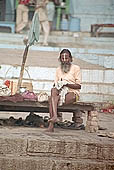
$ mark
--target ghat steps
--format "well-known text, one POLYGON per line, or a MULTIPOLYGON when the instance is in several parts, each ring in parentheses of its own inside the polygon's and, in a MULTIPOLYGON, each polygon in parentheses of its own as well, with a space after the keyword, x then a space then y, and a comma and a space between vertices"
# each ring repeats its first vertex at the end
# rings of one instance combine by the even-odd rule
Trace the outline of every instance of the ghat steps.
MULTIPOLYGON (((68 46, 72 52, 74 59, 74 64, 80 65, 82 72, 82 84, 83 84, 81 92, 81 96, 80 101, 95 101, 100 102, 114 100, 114 68, 113 70, 114 64, 114 57, 113 44, 114 38, 107 38, 101 37, 97 38, 91 37, 89 33, 78 33, 56 32, 52 32, 49 38, 49 46, 45 47, 41 45, 41 40, 43 37, 41 34, 40 39, 40 43, 34 45, 34 46, 30 47, 28 57, 26 64, 26 68, 28 71, 33 84, 34 91, 45 91, 49 93, 52 86, 53 78, 54 80, 55 69, 59 64, 57 59, 61 49, 68 46)), ((22 57, 23 51, 25 47, 23 44, 23 39, 25 36, 25 34, 19 35, 21 34, 12 34, 0 33, 0 55, 1 59, 0 62, 1 66, 2 66, 0 70, 1 74, 1 82, 4 78, 7 79, 17 79, 19 76, 19 70, 22 61, 22 57), (5 74, 9 68, 7 75, 5 74)), ((28 76, 25 71, 24 79, 28 81, 28 76)))

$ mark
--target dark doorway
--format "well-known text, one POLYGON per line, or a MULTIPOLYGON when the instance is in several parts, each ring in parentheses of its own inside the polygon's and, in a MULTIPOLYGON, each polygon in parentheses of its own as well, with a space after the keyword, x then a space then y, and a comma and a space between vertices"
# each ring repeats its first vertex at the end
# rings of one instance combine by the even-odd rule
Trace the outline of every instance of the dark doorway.
POLYGON ((6 0, 0 0, 0 21, 4 21, 5 19, 5 12, 6 0))

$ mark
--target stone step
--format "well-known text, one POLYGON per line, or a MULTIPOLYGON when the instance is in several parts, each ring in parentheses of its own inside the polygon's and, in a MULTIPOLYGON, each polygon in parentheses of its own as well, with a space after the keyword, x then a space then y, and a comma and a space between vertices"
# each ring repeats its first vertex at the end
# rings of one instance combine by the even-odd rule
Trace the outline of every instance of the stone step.
MULTIPOLYGON (((55 31, 57 32, 52 32, 49 36, 49 43, 51 43, 53 45, 57 46, 57 43, 59 46, 64 45, 72 47, 85 47, 100 48, 113 49, 114 47, 113 42, 114 44, 114 38, 98 37, 96 37, 84 36, 84 33, 78 32, 74 33, 70 32, 63 32, 55 31)), ((4 42, 9 42, 11 41, 12 43, 23 44, 23 40, 26 35, 27 37, 27 33, 25 34, 16 34, 4 33, 0 33, 0 41, 4 42)), ((43 41, 43 35, 40 35, 39 43, 43 41)))
MULTIPOLYGON (((78 46, 79 45, 83 47, 84 44, 86 46, 84 47, 89 47, 89 46, 94 48, 98 48, 100 47, 104 48, 104 45, 106 49, 113 49, 114 45, 113 46, 114 38, 98 37, 96 37, 84 36, 84 33, 80 32, 73 33, 71 32, 52 32, 49 36, 49 41, 50 43, 61 44, 66 44, 64 43, 68 44, 72 43, 73 47, 74 45, 78 46), (108 44, 108 48, 107 46, 108 44)), ((18 34, 4 33, 0 33, 0 41, 6 42, 11 41, 12 43, 15 42, 19 44, 23 43, 23 41, 22 41, 25 36, 27 36, 27 34, 18 34)), ((40 36, 40 42, 42 41, 43 37, 42 33, 40 36)))
MULTIPOLYGON (((62 36, 52 35, 48 38, 50 42, 48 47, 44 47, 41 45, 42 39, 43 41, 43 36, 40 36, 40 38, 39 43, 37 43, 29 49, 33 50, 50 51, 54 51, 58 52, 63 48, 68 48, 71 50, 74 57, 77 58, 81 59, 90 63, 95 64, 108 68, 114 69, 114 50, 113 52, 114 44, 114 39, 112 38, 108 38, 110 39, 104 38, 86 37, 76 38, 72 36, 67 36, 63 34, 64 35, 59 34, 62 36)), ((21 34, 1 34, 0 39, 0 48, 5 48, 20 49, 24 49, 25 47, 23 43, 23 40, 25 36, 25 34, 19 35, 21 34)))
POLYGON ((64 159, 49 157, 48 158, 41 155, 39 157, 35 157, 27 156, 27 159, 24 155, 24 157, 15 156, 11 157, 13 156, 6 157, 8 156, 2 157, 0 157, 0 166, 2 170, 37 170, 50 170, 54 169, 61 170, 59 169, 65 170, 63 169, 68 170, 78 169, 80 170, 84 169, 85 170, 96 170, 97 167, 97 170, 113 170, 114 168, 114 166, 113 161, 100 161, 96 160, 94 161, 81 159, 79 160, 72 160, 71 158, 69 159, 64 159))
POLYGON ((58 169, 81 169, 92 170, 90 169, 96 170, 96 166, 98 170, 113 170, 114 166, 114 143, 112 138, 104 137, 105 138, 99 137, 94 133, 88 133, 84 131, 65 130, 59 129, 55 129, 56 132, 53 134, 43 133, 44 129, 38 128, 30 128, 24 127, 16 128, 2 127, 0 135, 0 168, 3 170, 30 170, 34 169, 35 170, 43 170, 41 169, 47 170, 55 168, 58 169))
MULTIPOLYGON (((101 70, 99 67, 99 70, 95 68, 93 69, 82 68, 81 70, 82 72, 82 85, 80 101, 97 102, 109 101, 113 101, 114 99, 114 80, 113 78, 114 70, 107 70, 103 68, 101 70)), ((32 82, 34 92, 38 93, 39 92, 46 92, 50 95, 51 88, 53 87, 53 83, 55 75, 56 68, 54 66, 54 68, 34 66, 27 66, 24 73, 23 80, 23 81, 31 83, 32 82)), ((17 83, 19 75, 20 71, 20 66, 10 65, 1 65, 0 74, 0 83, 3 84, 3 81, 8 80, 10 80, 17 83)))
MULTIPOLYGON (((114 59, 113 50, 109 49, 105 49, 75 48, 69 48, 71 51, 73 55, 73 62, 74 64, 78 64, 81 68, 82 72, 82 84, 83 84, 81 92, 81 96, 80 100, 83 101, 91 101, 96 102, 101 101, 99 102, 114 100, 114 77, 113 79, 114 71, 114 59), (102 65, 103 66, 99 66, 98 64, 102 65), (95 64, 90 64, 93 62, 95 64)), ((59 53, 62 49, 62 47, 50 47, 52 46, 45 47, 37 45, 33 45, 35 46, 30 47, 26 63, 26 68, 28 71, 30 75, 30 79, 32 79, 33 87, 35 92, 41 91, 45 91, 49 93, 52 86, 52 83, 54 79, 55 72, 55 68, 59 65, 58 58, 59 53)), ((2 68, 0 70, 1 74, 1 81, 2 83, 4 79, 9 79, 13 80, 14 79, 18 80, 20 69, 19 65, 20 66, 22 62, 22 57, 25 46, 23 45, 16 44, 12 44, 12 41, 9 41, 10 44, 1 44, 1 41, 0 44, 0 54, 1 58, 0 63, 2 68), (7 77, 6 75, 7 72, 7 77)), ((14 39, 18 39, 18 35, 20 38, 19 43, 23 36, 18 34, 14 34, 14 39)), ((4 34, 8 36, 6 39, 9 37, 13 40, 11 34, 4 34)), ((26 72, 23 79, 28 79, 28 76, 26 72)), ((3 40, 3 36, 2 34, 2 38, 3 40)))
MULTIPOLYGON (((114 52, 112 50, 108 50, 98 49, 97 50, 93 49, 75 48, 70 48, 69 46, 69 51, 70 49, 72 53, 74 58, 80 59, 86 62, 97 65, 107 68, 114 69, 114 52)), ((58 53, 64 48, 62 47, 44 47, 39 45, 35 45, 31 47, 30 46, 30 50, 36 51, 53 52, 58 52, 58 53)), ((13 49, 24 50, 25 48, 25 46, 24 45, 8 44, 0 44, 0 48, 3 49, 7 48, 9 49, 13 49)), ((66 48, 68 47, 63 47, 66 48)))

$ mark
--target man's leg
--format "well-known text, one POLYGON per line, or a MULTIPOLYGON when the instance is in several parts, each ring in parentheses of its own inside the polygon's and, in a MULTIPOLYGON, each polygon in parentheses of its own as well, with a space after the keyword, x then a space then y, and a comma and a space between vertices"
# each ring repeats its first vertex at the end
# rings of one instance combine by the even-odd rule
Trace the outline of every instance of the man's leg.
POLYGON ((28 7, 24 5, 19 5, 17 12, 17 16, 16 23, 17 27, 16 25, 16 32, 21 32, 19 31, 23 30, 23 28, 27 26, 28 22, 28 7))
MULTIPOLYGON (((78 127, 82 125, 83 121, 82 117, 82 113, 78 110, 75 112, 74 110, 73 116, 73 120, 76 125, 76 127, 78 127)), ((68 104, 76 102, 76 94, 72 93, 68 93, 66 96, 65 104, 68 104)))
POLYGON ((54 124, 57 120, 57 107, 59 99, 59 94, 57 89, 56 88, 52 88, 51 92, 51 96, 49 100, 49 109, 50 115, 49 126, 47 130, 49 132, 53 132, 54 130, 54 124))
MULTIPOLYGON (((53 114, 52 101, 50 96, 49 101, 49 108, 50 118, 54 117, 53 116, 53 114)), ((53 122, 49 122, 49 126, 47 130, 45 131, 48 132, 54 132, 54 123, 53 122)))
POLYGON ((68 104, 70 104, 76 102, 76 95, 72 92, 70 92, 66 94, 65 99, 65 105, 68 104))
POLYGON ((22 10, 21 6, 23 6, 19 4, 17 8, 16 19, 16 32, 19 32, 20 26, 20 24, 22 20, 22 10))
POLYGON ((51 96, 50 109, 53 109, 51 111, 53 112, 49 115, 51 116, 51 115, 53 116, 49 118, 51 118, 50 121, 54 123, 55 122, 57 121, 57 107, 60 96, 59 97, 59 92, 56 88, 52 88, 51 92, 51 96))
POLYGON ((51 97, 50 96, 48 101, 49 103, 49 108, 50 118, 54 117, 53 116, 53 112, 52 103, 51 97))
POLYGON ((73 112, 73 116, 72 119, 74 122, 76 127, 79 127, 83 124, 82 113, 80 110, 77 110, 73 112))

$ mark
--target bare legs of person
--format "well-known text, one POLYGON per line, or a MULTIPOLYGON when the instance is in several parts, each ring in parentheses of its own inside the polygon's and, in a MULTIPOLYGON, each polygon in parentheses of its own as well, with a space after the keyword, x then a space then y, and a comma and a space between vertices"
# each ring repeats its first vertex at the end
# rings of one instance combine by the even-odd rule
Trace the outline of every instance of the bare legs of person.
POLYGON ((59 97, 59 92, 56 88, 52 88, 51 91, 51 97, 49 99, 49 111, 50 115, 49 126, 47 130, 49 132, 53 132, 54 130, 54 124, 57 120, 57 107, 60 96, 59 97))
MULTIPOLYGON (((57 107, 60 96, 59 97, 59 92, 56 88, 52 88, 51 92, 51 96, 49 100, 49 109, 50 115, 49 126, 47 130, 49 132, 54 132, 54 123, 57 122, 57 107)), ((76 97, 74 93, 71 92, 67 94, 65 98, 65 104, 69 104, 75 102, 76 101, 76 97)))
POLYGON ((28 14, 29 10, 27 6, 22 4, 19 4, 17 8, 16 19, 16 32, 19 33, 28 25, 28 14))

